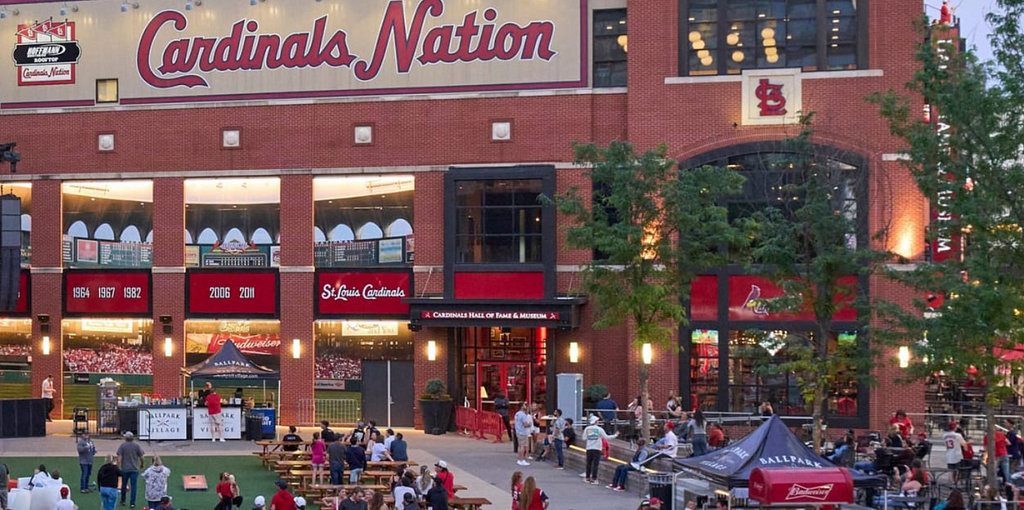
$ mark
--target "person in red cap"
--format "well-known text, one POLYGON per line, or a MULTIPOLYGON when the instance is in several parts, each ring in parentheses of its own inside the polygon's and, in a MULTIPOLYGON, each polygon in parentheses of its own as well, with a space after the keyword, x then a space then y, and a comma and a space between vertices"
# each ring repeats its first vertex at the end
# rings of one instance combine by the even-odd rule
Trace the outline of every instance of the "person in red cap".
POLYGON ((60 493, 61 499, 57 503, 54 508, 56 510, 77 510, 78 507, 74 503, 70 498, 70 489, 66 486, 60 487, 60 493))

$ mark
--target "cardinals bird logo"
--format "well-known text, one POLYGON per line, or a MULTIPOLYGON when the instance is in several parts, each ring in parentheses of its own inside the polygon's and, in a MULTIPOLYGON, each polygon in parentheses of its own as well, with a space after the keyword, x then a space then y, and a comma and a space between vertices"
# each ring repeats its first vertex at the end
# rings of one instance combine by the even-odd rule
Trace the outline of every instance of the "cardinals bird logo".
POLYGON ((769 312, 763 299, 761 299, 761 288, 756 285, 751 285, 751 289, 742 306, 742 308, 751 310, 755 315, 764 316, 768 316, 769 312))

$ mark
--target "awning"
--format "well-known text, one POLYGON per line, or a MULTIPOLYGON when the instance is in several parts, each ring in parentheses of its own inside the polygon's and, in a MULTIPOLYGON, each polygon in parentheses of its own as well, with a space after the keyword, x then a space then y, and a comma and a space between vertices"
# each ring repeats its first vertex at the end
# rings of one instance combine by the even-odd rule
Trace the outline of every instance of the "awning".
POLYGON ((853 480, 848 470, 844 468, 806 469, 795 468, 791 469, 769 469, 755 468, 751 473, 749 484, 749 498, 765 505, 787 506, 792 505, 853 503, 854 499, 854 487, 853 480))

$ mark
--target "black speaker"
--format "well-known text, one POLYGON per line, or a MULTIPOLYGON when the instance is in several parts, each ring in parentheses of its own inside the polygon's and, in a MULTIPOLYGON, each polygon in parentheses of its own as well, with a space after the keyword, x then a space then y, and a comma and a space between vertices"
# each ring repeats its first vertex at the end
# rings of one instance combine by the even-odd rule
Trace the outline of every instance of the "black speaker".
POLYGON ((12 194, 0 196, 0 311, 10 312, 15 310, 18 301, 20 286, 20 269, 21 227, 21 205, 20 198, 12 194))
POLYGON ((17 425, 16 433, 18 437, 31 437, 33 429, 32 408, 33 400, 25 399, 15 401, 16 405, 17 425))
POLYGON ((33 437, 44 437, 46 434, 46 427, 47 405, 45 399, 33 399, 30 401, 31 405, 30 414, 31 418, 30 435, 33 437))

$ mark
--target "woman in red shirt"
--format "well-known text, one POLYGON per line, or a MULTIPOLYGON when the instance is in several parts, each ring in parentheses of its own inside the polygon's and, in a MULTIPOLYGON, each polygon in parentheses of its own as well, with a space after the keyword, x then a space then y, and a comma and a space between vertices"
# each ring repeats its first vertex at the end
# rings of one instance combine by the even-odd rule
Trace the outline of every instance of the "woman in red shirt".
POLYGON ((549 505, 549 499, 545 493, 536 487, 535 479, 531 476, 526 479, 522 486, 522 490, 519 497, 519 501, 518 510, 546 510, 549 505))
POLYGON ((516 471, 512 474, 511 483, 511 487, 512 501, 511 510, 518 510, 518 502, 522 489, 522 485, 523 475, 521 471, 516 471))
POLYGON ((233 500, 234 496, 229 478, 229 473, 225 472, 221 472, 219 479, 219 482, 216 487, 216 493, 220 499, 219 503, 215 508, 215 510, 231 510, 233 505, 233 500))

